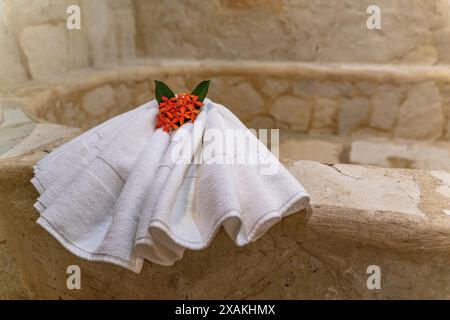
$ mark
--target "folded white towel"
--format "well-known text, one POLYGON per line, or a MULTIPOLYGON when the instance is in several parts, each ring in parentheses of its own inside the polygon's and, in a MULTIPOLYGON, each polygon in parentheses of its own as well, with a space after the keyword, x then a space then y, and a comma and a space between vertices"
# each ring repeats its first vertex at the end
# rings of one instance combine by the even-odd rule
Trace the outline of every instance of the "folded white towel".
POLYGON ((144 259, 163 265, 171 265, 182 257, 185 249, 199 250, 208 246, 221 225, 237 245, 241 246, 257 239, 282 217, 306 208, 309 202, 308 195, 299 183, 278 161, 256 137, 225 107, 206 99, 199 115, 193 123, 186 123, 179 129, 170 134, 160 129, 154 129, 158 107, 155 100, 106 122, 86 132, 55 150, 34 166, 35 176, 32 181, 40 195, 34 207, 41 213, 37 222, 49 232, 63 245, 74 254, 89 260, 110 262, 127 268, 135 272, 140 272, 144 259), (235 148, 228 142, 239 141, 235 148))

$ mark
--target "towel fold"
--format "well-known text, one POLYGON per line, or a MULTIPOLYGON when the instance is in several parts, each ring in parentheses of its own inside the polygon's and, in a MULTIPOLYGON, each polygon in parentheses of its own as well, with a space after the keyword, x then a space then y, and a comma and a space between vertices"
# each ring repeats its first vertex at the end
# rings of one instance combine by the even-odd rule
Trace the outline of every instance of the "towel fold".
POLYGON ((225 107, 206 99, 200 113, 194 122, 185 124, 171 134, 155 128, 155 120, 159 110, 155 100, 108 121, 86 132, 56 149, 35 165, 32 182, 40 194, 34 206, 41 213, 37 222, 74 254, 88 260, 113 263, 139 273, 145 260, 168 266, 182 258, 185 249, 198 250, 208 246, 221 226, 237 245, 241 246, 257 239, 282 217, 306 208, 309 203, 308 195, 300 184, 279 162, 261 142, 225 107))

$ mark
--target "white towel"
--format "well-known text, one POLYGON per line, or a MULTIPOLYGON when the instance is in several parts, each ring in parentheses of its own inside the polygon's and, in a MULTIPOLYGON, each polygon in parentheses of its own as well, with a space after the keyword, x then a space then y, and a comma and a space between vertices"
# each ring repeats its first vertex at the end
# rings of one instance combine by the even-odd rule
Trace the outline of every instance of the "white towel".
POLYGON ((140 272, 144 259, 168 266, 182 258, 185 249, 199 250, 208 246, 221 225, 236 244, 241 246, 257 239, 282 217, 306 208, 309 203, 308 195, 300 184, 278 161, 256 137, 225 107, 206 99, 199 115, 193 123, 187 123, 170 134, 154 127, 158 108, 156 100, 118 116, 86 132, 58 148, 37 163, 34 168, 35 177, 31 180, 40 194, 35 205, 40 214, 37 222, 49 232, 64 246, 74 254, 88 260, 110 262, 127 268, 135 272, 140 272), (239 141, 235 148, 229 149, 229 141, 239 141))

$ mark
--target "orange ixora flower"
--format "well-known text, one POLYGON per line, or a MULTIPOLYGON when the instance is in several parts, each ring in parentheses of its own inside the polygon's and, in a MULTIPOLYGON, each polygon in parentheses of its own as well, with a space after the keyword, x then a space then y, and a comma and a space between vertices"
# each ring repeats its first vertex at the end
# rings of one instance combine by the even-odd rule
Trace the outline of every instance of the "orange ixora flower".
POLYGON ((159 104, 159 113, 157 116, 157 121, 156 128, 162 128, 164 131, 169 132, 177 129, 186 122, 195 120, 200 111, 200 109, 203 105, 198 96, 186 93, 181 93, 169 99, 163 95, 159 104))

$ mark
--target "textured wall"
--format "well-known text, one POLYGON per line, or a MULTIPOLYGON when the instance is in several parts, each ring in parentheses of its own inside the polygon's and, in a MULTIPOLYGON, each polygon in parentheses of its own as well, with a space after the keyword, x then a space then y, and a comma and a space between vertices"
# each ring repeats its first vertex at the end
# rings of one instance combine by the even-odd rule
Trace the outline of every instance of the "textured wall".
POLYGON ((131 59, 137 56, 194 59, 215 58, 231 60, 242 59, 356 63, 407 63, 431 65, 450 62, 450 32, 449 5, 446 0, 424 0, 377 1, 381 8, 382 30, 369 31, 366 26, 366 8, 373 1, 341 0, 178 0, 1 0, 0 5, 0 91, 30 79, 40 79, 91 66, 131 59), (67 6, 74 4, 81 6, 82 30, 67 30, 65 26, 67 6))
POLYGON ((40 79, 63 74, 69 71, 99 65, 124 59, 130 59, 136 56, 134 8, 132 0, 32 0, 1 0, 0 5, 0 63, 2 67, 0 74, 0 90, 13 86, 18 83, 32 79, 40 79), (81 30, 70 30, 66 29, 67 7, 72 4, 79 5, 81 9, 81 30))
POLYGON ((449 6, 446 0, 402 0, 398 1, 386 0, 377 1, 363 0, 261 0, 210 0, 206 1, 190 0, 135 0, 138 24, 147 55, 152 56, 186 58, 263 59, 277 60, 364 63, 417 63, 430 64, 449 61, 449 22, 448 18, 449 6), (381 9, 382 30, 371 31, 366 28, 367 6, 376 3, 381 9))
POLYGON ((64 79, 59 78, 31 83, 16 90, 8 99, 0 100, 0 159, 25 154, 48 142, 42 134, 49 131, 55 135, 59 134, 56 124, 51 128, 41 123, 37 124, 35 117, 56 123, 87 129, 154 98, 152 79, 160 79, 166 82, 177 92, 186 92, 188 88, 192 88, 202 79, 212 79, 209 97, 224 104, 232 111, 250 128, 281 128, 280 143, 280 158, 307 159, 332 163, 347 162, 389 167, 450 170, 450 72, 444 67, 414 67, 378 68, 373 73, 373 67, 363 66, 349 68, 314 66, 296 63, 262 62, 171 62, 162 63, 149 59, 128 65, 102 69, 92 69, 76 73, 64 79))
POLYGON ((210 98, 225 105, 248 126, 254 128, 278 128, 300 133, 341 135, 346 136, 373 136, 385 139, 450 140, 450 72, 445 67, 402 67, 388 68, 361 66, 357 67, 315 66, 293 63, 265 62, 175 62, 157 63, 150 59, 139 63, 101 70, 91 70, 71 75, 69 79, 58 79, 40 83, 38 99, 35 86, 25 86, 14 92, 17 100, 29 100, 23 102, 24 108, 32 111, 37 117, 53 122, 87 129, 153 98, 153 79, 160 79, 166 82, 177 92, 184 92, 195 87, 202 79, 212 79, 212 84, 208 94, 210 98))

